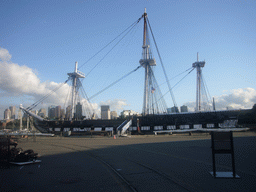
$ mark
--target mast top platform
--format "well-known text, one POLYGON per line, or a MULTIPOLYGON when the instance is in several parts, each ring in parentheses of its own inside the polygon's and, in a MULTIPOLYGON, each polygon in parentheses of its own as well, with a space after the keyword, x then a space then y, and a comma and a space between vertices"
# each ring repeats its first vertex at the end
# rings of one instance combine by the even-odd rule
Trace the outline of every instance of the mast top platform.
POLYGON ((205 65, 205 61, 196 61, 198 62, 194 62, 192 65, 192 67, 195 67, 193 68, 198 67, 204 67, 205 65))
POLYGON ((156 62, 154 58, 150 59, 142 59, 138 62, 142 65, 140 66, 146 67, 147 65, 152 66, 156 66, 156 62))
POLYGON ((192 65, 192 67, 195 67, 193 68, 198 67, 204 67, 205 65, 205 61, 199 61, 199 55, 197 52, 197 62, 194 62, 192 65))
POLYGON ((146 9, 145 7, 143 16, 144 18, 144 27, 143 40, 143 44, 142 49, 143 47, 142 59, 140 59, 139 63, 141 63, 139 64, 145 68, 148 66, 156 66, 156 62, 154 57, 152 56, 150 46, 146 40, 147 38, 147 23, 146 18, 147 16, 146 9))
POLYGON ((77 70, 78 64, 79 63, 75 62, 75 69, 73 73, 68 73, 69 76, 75 78, 73 77, 80 78, 85 78, 85 74, 77 70))

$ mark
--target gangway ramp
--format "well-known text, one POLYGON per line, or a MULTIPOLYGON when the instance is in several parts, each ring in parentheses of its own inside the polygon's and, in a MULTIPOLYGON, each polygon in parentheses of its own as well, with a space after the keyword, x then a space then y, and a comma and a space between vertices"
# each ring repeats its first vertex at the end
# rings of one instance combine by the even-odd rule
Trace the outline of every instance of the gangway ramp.
POLYGON ((119 137, 120 136, 127 136, 125 133, 132 124, 132 120, 125 120, 117 129, 119 137))

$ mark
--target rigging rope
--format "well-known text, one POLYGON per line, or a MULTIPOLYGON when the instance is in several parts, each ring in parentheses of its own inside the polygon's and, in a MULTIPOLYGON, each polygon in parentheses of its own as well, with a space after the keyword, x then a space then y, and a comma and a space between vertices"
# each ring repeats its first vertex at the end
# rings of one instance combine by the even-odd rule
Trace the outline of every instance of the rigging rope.
POLYGON ((164 84, 168 81, 170 81, 184 73, 192 69, 194 67, 190 67, 190 68, 184 71, 170 79, 166 79, 168 80, 159 85, 160 86, 164 84))
POLYGON ((65 100, 64 107, 65 109, 66 107, 66 102, 68 107, 69 102, 68 104, 69 95, 71 94, 71 91, 72 87, 70 87, 68 91, 68 93, 65 100))
MULTIPOLYGON (((185 80, 185 76, 186 78, 194 69, 193 67, 190 72, 189 70, 189 73, 187 74, 179 81, 172 87, 172 89, 178 85, 184 78, 185 80)), ((170 91, 168 91, 161 97, 163 97, 170 91)), ((161 98, 160 97, 160 99, 161 99, 161 98)))
POLYGON ((82 83, 83 82, 79 81, 79 85, 81 88, 81 92, 84 98, 85 97, 87 100, 89 109, 89 113, 88 111, 90 118, 92 116, 91 111, 95 114, 95 111, 91 104, 91 103, 88 96, 87 95, 82 85, 82 83))
POLYGON ((103 58, 104 60, 106 56, 119 44, 124 38, 133 28, 135 25, 120 39, 110 50, 109 50, 97 64, 89 71, 85 77, 86 77, 100 64, 103 60, 103 58))
MULTIPOLYGON (((111 49, 96 65, 92 68, 86 76, 86 77, 91 73, 93 69, 95 69, 98 64, 116 47, 124 38, 139 22, 143 17, 143 16, 141 17, 133 23, 121 33, 115 38, 106 45, 99 51, 95 54, 82 65, 79 68, 79 69, 85 65, 88 62, 92 59, 107 47, 112 43, 119 37, 123 34, 125 33, 125 34, 111 49), (128 30, 128 31, 126 34, 125 32, 128 30)), ((27 108, 27 110, 32 110, 34 108, 44 100, 50 96, 51 94, 55 92, 59 89, 71 79, 69 77, 67 80, 58 87, 57 87, 54 89, 49 93, 27 108)), ((77 101, 77 98, 76 99, 77 101)))
POLYGON ((152 79, 150 79, 150 86, 152 86, 151 88, 151 92, 150 97, 152 98, 148 98, 152 101, 152 107, 151 111, 154 115, 156 111, 158 115, 160 112, 165 113, 167 109, 167 105, 165 101, 162 96, 161 90, 156 88, 159 87, 154 75, 153 71, 151 67, 149 67, 149 73, 151 73, 152 79), (154 110, 154 107, 156 107, 156 110, 154 110), (155 101, 157 102, 154 102, 155 101))
MULTIPOLYGON (((66 114, 67 118, 70 118, 70 114, 74 119, 73 114, 76 112, 72 110, 76 108, 73 106, 72 108, 73 102, 70 98, 67 98, 71 100, 70 101, 68 104, 68 108, 66 108, 66 114), (70 109, 69 107, 70 105, 70 109), (68 109, 70 110, 67 110, 68 109)), ((78 99, 80 102, 79 94, 78 90, 75 89, 74 99, 74 103, 78 103, 77 102, 78 99)), ((70 90, 68 96, 69 94, 72 99, 72 95, 71 97, 73 91, 73 87, 71 85, 70 90)), ((80 85, 81 83, 79 77, 77 80, 77 86, 78 84, 80 85)))
MULTIPOLYGON (((177 82, 173 88, 186 77, 188 74, 192 72, 194 68, 192 67, 184 71, 172 78, 167 81, 169 81, 188 71, 191 70, 186 76, 185 74, 185 77, 183 77, 178 83, 177 82)), ((164 96, 165 95, 169 92, 169 91, 163 95, 162 94, 162 93, 160 93, 161 97, 156 97, 155 102, 156 100, 156 102, 152 104, 152 106, 158 103, 164 96)), ((159 90, 161 92, 160 89, 157 88, 159 87, 165 83, 167 82, 165 82, 161 84, 156 86, 152 86, 156 89, 154 90, 159 90)), ((165 103, 165 100, 163 105, 162 103, 162 105, 167 106, 165 103)), ((154 75, 153 76, 155 79, 154 75)), ((163 109, 162 111, 164 111, 163 109)))
POLYGON ((202 84, 205 94, 207 103, 205 104, 209 106, 209 111, 211 111, 210 105, 210 101, 208 100, 211 100, 211 96, 208 89, 207 85, 203 76, 203 74, 201 74, 202 84))
POLYGON ((165 68, 164 67, 161 56, 160 55, 158 47, 155 40, 151 26, 147 17, 147 21, 153 38, 154 42, 154 43, 156 47, 157 52, 159 57, 162 68, 164 72, 165 77, 168 85, 169 91, 171 95, 173 102, 173 103, 175 107, 177 106, 172 90, 170 83, 169 83, 165 68))
MULTIPOLYGON (((116 46, 121 44, 122 48, 123 48, 124 44, 127 48, 128 45, 132 43, 132 41, 124 42, 124 38, 128 36, 126 35, 133 35, 134 37, 134 32, 136 28, 134 28, 138 26, 139 25, 135 25, 133 26, 132 27, 128 32, 117 42, 105 56, 98 62, 95 66, 87 75, 101 62, 102 62, 103 59, 115 48, 116 48, 116 46)), ((98 82, 96 81, 102 78, 102 76, 98 76, 97 80, 93 82, 96 83, 98 82)), ((128 51, 123 49, 119 49, 118 50, 119 54, 122 51, 128 51)), ((117 51, 114 55, 115 56, 111 59, 113 59, 118 55, 117 51)), ((101 83, 100 85, 101 85, 104 89, 105 85, 101 83)), ((91 85, 90 90, 93 86, 94 87, 99 85, 91 85)), ((116 65, 118 64, 114 65, 114 67, 118 66, 116 65)), ((136 24, 140 21, 138 20, 136 24)), ((110 74, 108 75, 110 76, 112 75, 110 74)), ((109 78, 108 76, 106 77, 109 78)), ((116 63, 115 61, 114 63, 116 63)))
MULTIPOLYGON (((140 17, 139 19, 132 24, 121 33, 106 45, 100 50, 90 58, 82 65, 77 69, 80 69, 87 63, 102 51, 112 43, 119 37, 124 33, 130 28, 131 28, 125 35, 125 36, 121 38, 121 39, 111 50, 122 40, 135 25, 138 25, 136 24, 140 22, 139 21, 144 17, 140 17)), ((91 72, 101 61, 95 65, 86 76, 87 77, 91 72)), ((105 58, 109 52, 103 57, 104 58, 105 58)))
POLYGON ((127 74, 122 77, 111 84, 109 85, 105 88, 100 91, 89 98, 89 100, 90 100, 103 92, 114 85, 115 84, 120 81, 134 72, 138 70, 141 66, 138 66, 138 67, 127 74))
POLYGON ((202 78, 206 88, 208 94, 211 99, 212 97, 211 96, 207 85, 203 75, 202 74, 202 78))
POLYGON ((59 84, 61 85, 57 87, 54 89, 50 91, 52 92, 50 92, 46 95, 30 106, 25 109, 28 110, 32 110, 34 108, 44 100, 50 96, 51 94, 59 89, 65 84, 69 81, 69 77, 66 81, 61 84, 59 84))

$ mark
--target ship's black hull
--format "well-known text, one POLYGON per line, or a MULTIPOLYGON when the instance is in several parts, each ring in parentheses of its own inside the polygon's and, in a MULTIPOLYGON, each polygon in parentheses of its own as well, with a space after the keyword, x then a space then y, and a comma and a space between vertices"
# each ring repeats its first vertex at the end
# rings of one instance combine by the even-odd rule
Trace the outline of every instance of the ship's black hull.
MULTIPOLYGON (((145 132, 151 132, 155 130, 155 126, 159 126, 163 130, 167 130, 169 126, 175 126, 175 129, 181 129, 182 126, 186 125, 186 128, 193 129, 195 125, 201 125, 202 128, 206 128, 210 125, 215 128, 219 128, 221 124, 225 121, 233 120, 238 121, 239 117, 243 112, 243 114, 248 112, 251 110, 236 110, 232 111, 225 111, 209 112, 187 113, 170 114, 160 115, 135 116, 131 117, 126 117, 132 119, 132 125, 133 129, 131 129, 132 132, 141 131, 140 127, 148 127, 145 132)), ((94 120, 72 121, 53 121, 41 122, 36 125, 48 132, 57 128, 61 131, 65 130, 66 127, 72 131, 77 130, 90 131, 95 131, 95 128, 103 132, 112 129, 115 133, 118 126, 122 124, 126 119, 115 119, 113 120, 94 120)))

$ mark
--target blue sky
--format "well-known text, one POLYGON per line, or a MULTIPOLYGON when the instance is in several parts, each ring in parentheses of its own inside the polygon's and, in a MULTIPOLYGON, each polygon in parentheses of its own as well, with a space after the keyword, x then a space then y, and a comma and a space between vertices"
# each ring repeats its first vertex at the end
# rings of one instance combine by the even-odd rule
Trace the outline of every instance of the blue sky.
MULTIPOLYGON (((24 68, 35 78, 39 88, 43 85, 47 87, 46 92, 53 88, 54 84, 64 82, 67 78, 67 72, 73 72, 76 60, 81 67, 80 71, 86 74, 97 64, 108 50, 106 50, 87 63, 84 63, 108 43, 122 32, 142 15, 146 6, 149 20, 169 79, 191 67, 196 60, 199 51, 199 60, 205 60, 206 64, 203 70, 203 75, 210 93, 219 103, 219 109, 228 106, 232 108, 251 108, 253 103, 256 103, 255 78, 256 67, 255 63, 256 59, 256 25, 256 1, 223 1, 219 0, 209 1, 198 0, 182 1, 119 0, 107 1, 100 0, 46 1, 34 1, 24 0, 22 1, 0 1, 1 12, 0 45, 2 51, 1 55, 8 54, 8 62, 1 62, 5 67, 5 71, 0 71, 2 77, 9 72, 7 67, 15 64, 22 68, 14 75, 19 76, 24 68)), ((141 21, 96 68, 83 81, 84 88, 89 96, 93 95, 137 67, 141 58, 142 48, 143 23, 141 21)), ((112 110, 130 109, 141 112, 142 104, 144 71, 142 68, 127 78, 93 99, 92 102, 98 104, 113 104, 112 110)), ((0 120, 4 109, 10 105, 31 104, 43 95, 43 91, 37 95, 36 90, 30 91, 25 91, 12 85, 3 84, 3 79, 0 88, 1 99, 0 114, 0 120)), ((178 106, 186 104, 192 108, 195 102, 196 82, 196 74, 194 70, 190 75, 183 80, 173 91, 178 106)), ((155 74, 159 84, 165 83, 160 87, 163 94, 168 91, 158 57, 151 38, 152 50, 157 62, 155 74)), ((172 104, 170 94, 165 94, 165 100, 170 108, 172 104)), ((172 86, 183 77, 179 77, 169 82, 172 86)), ((23 76, 24 84, 28 83, 23 76)), ((7 78, 14 78, 10 74, 7 78)))

